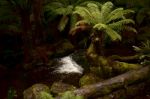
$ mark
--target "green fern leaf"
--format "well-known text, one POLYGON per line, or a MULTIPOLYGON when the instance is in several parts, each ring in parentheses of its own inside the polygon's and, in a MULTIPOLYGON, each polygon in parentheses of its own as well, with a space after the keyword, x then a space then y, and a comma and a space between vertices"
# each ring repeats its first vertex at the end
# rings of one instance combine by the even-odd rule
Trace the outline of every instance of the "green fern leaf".
MULTIPOLYGON (((125 25, 130 24, 135 24, 135 22, 131 19, 124 19, 116 22, 114 22, 110 24, 108 24, 109 28, 110 26, 111 28, 119 31, 123 29, 125 25)), ((134 31, 135 31, 135 30, 134 29, 134 31)))
POLYGON ((96 29, 101 30, 107 34, 113 41, 117 40, 121 40, 121 36, 115 31, 106 25, 101 23, 97 24, 93 27, 96 29))
POLYGON ((131 13, 135 13, 134 12, 133 10, 120 10, 122 9, 119 10, 115 13, 111 15, 113 16, 109 17, 108 18, 106 23, 108 23, 112 21, 114 21, 120 19, 124 19, 126 17, 124 15, 131 13))
POLYGON ((99 22, 101 22, 101 16, 100 18, 101 14, 100 11, 99 6, 95 5, 97 4, 92 3, 88 3, 87 5, 89 12, 90 10, 91 15, 93 18, 93 23, 95 23, 95 24, 99 22))
POLYGON ((93 23, 92 19, 93 21, 93 17, 92 17, 90 12, 87 8, 83 7, 78 7, 80 6, 76 7, 74 12, 72 13, 76 14, 80 15, 80 16, 91 23, 93 23))
POLYGON ((77 15, 73 14, 70 16, 70 28, 73 29, 71 28, 75 27, 78 17, 77 15))
POLYGON ((128 31, 134 31, 132 32, 137 33, 137 30, 135 28, 127 26, 124 26, 124 29, 128 31))
POLYGON ((63 31, 67 24, 69 20, 68 16, 63 16, 61 19, 60 24, 59 22, 58 29, 59 31, 63 31))
POLYGON ((101 10, 101 22, 103 23, 107 20, 105 20, 108 15, 111 11, 113 7, 113 4, 110 2, 106 2, 106 3, 102 5, 101 10))

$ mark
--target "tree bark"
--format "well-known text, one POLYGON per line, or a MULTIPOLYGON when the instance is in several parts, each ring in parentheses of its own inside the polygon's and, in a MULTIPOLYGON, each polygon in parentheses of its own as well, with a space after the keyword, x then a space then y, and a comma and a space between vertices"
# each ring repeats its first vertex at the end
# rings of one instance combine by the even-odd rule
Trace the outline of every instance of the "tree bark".
POLYGON ((33 6, 33 13, 35 25, 35 27, 33 35, 34 45, 39 45, 42 41, 44 39, 43 36, 44 36, 42 26, 42 19, 41 19, 43 7, 44 0, 32 0, 33 6))
POLYGON ((29 62, 31 54, 30 51, 32 47, 32 37, 31 34, 32 36, 31 31, 32 33, 31 29, 32 27, 31 26, 30 17, 30 13, 23 11, 21 12, 20 10, 21 21, 22 35, 23 45, 24 43, 23 47, 24 55, 24 62, 29 62))
POLYGON ((134 82, 144 81, 145 79, 149 79, 150 70, 150 66, 147 66, 140 69, 131 71, 130 71, 121 75, 114 77, 110 79, 106 80, 102 82, 97 83, 92 85, 88 85, 78 89, 73 92, 77 95, 81 95, 85 97, 86 98, 98 96, 103 96, 109 94, 115 90, 122 88, 124 88, 130 85, 136 83, 134 82))

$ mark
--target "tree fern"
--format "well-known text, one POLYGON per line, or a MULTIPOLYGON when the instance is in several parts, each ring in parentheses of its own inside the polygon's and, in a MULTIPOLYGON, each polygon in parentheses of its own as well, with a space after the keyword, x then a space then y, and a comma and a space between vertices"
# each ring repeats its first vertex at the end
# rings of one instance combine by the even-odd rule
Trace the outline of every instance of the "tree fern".
POLYGON ((44 11, 46 12, 50 19, 52 16, 62 15, 62 18, 64 17, 68 17, 69 20, 68 21, 64 20, 64 23, 62 20, 64 19, 61 19, 61 21, 59 25, 58 24, 58 29, 61 31, 63 31, 65 27, 68 23, 69 22, 71 23, 69 23, 71 27, 69 28, 72 28, 74 26, 77 19, 76 15, 74 15, 72 14, 74 10, 75 7, 79 5, 85 5, 90 2, 92 2, 96 4, 100 4, 99 5, 101 4, 95 1, 90 0, 92 1, 81 0, 53 0, 53 1, 49 3, 46 5, 45 5, 44 9, 45 9, 44 11))
MULTIPOLYGON (((104 40, 103 39, 107 36, 101 37, 104 35, 106 35, 111 38, 110 39, 114 41, 115 40, 121 40, 121 36, 120 34, 121 30, 125 30, 126 29, 130 30, 134 32, 136 32, 136 30, 128 25, 129 24, 134 24, 134 21, 131 19, 126 18, 126 14, 133 13, 134 11, 129 9, 125 10, 122 8, 118 8, 114 10, 113 9, 113 5, 111 2, 107 2, 102 5, 97 5, 93 3, 88 3, 86 7, 84 6, 77 6, 75 9, 74 14, 78 14, 79 15, 83 18, 82 20, 77 22, 76 27, 78 27, 78 23, 79 24, 83 22, 89 24, 92 28, 93 26, 93 31, 95 31, 94 35, 98 35, 94 38, 99 38, 100 42, 101 45, 94 45, 96 46, 100 46, 104 45, 102 44, 104 40)), ((94 34, 93 33, 91 34, 92 35, 94 34)))

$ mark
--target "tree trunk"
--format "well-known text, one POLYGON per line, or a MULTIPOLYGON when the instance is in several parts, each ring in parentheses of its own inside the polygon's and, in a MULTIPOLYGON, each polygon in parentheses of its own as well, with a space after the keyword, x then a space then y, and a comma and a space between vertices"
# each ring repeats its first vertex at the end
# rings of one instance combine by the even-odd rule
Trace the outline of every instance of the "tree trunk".
POLYGON ((32 26, 31 28, 30 18, 30 14, 27 12, 22 11, 20 15, 21 15, 21 20, 22 34, 22 38, 24 46, 23 45, 24 57, 24 62, 27 62, 31 59, 29 59, 31 55, 30 52, 30 51, 32 47, 32 37, 31 30, 32 26))
POLYGON ((122 88, 124 88, 128 86, 137 82, 142 81, 146 79, 149 79, 150 71, 150 66, 145 66, 147 67, 144 67, 141 69, 130 71, 121 75, 114 77, 110 79, 106 80, 102 82, 97 83, 92 85, 88 85, 74 91, 75 94, 77 95, 81 95, 87 98, 92 97, 99 96, 103 96, 109 94, 115 90, 122 88))
POLYGON ((33 2, 33 13, 34 19, 35 27, 33 35, 34 44, 37 45, 39 45, 42 41, 44 36, 42 27, 42 23, 41 16, 43 8, 43 4, 44 0, 33 0, 32 4, 33 2))

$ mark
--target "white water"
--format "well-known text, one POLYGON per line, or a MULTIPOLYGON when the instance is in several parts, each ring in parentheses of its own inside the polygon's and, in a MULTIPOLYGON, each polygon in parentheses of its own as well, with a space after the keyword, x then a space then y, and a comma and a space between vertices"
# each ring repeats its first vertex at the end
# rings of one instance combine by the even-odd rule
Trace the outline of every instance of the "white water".
POLYGON ((54 72, 61 73, 67 73, 65 74, 72 73, 77 73, 82 74, 83 72, 83 68, 76 63, 71 57, 72 56, 66 56, 68 57, 64 57, 60 59, 60 62, 63 64, 59 66, 54 72))

